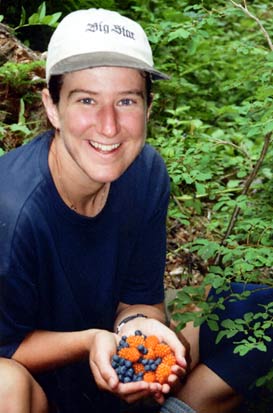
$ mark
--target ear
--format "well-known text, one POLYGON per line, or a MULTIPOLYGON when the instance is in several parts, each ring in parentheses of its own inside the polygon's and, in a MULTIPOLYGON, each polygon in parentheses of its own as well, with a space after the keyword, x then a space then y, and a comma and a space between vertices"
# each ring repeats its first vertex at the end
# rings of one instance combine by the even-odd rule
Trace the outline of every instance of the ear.
POLYGON ((43 89, 42 94, 42 101, 44 106, 49 120, 55 129, 59 129, 60 127, 59 117, 59 113, 57 105, 53 103, 53 102, 48 89, 43 89))

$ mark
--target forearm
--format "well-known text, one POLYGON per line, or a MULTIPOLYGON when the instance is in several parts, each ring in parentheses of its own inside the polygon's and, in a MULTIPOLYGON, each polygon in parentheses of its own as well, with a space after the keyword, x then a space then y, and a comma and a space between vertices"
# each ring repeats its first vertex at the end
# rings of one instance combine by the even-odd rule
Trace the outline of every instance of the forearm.
POLYGON ((94 330, 89 330, 70 332, 34 331, 27 336, 20 345, 14 354, 12 358, 25 366, 30 372, 35 373, 47 370, 68 364, 79 360, 88 359, 89 353, 93 338, 97 331, 93 329, 94 330))

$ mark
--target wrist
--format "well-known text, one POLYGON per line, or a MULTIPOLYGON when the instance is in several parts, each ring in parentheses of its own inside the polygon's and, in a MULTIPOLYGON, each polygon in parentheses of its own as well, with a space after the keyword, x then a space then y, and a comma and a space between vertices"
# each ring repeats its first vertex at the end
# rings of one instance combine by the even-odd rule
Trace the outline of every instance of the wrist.
POLYGON ((96 335, 102 331, 103 330, 97 329, 88 329, 90 330, 85 330, 81 331, 82 337, 82 344, 84 351, 85 356, 89 357, 90 350, 93 345, 93 341, 94 341, 96 335))
POLYGON ((116 331, 116 332, 118 335, 121 331, 123 326, 127 323, 137 318, 147 318, 149 317, 141 313, 137 313, 128 316, 122 319, 117 326, 116 331))

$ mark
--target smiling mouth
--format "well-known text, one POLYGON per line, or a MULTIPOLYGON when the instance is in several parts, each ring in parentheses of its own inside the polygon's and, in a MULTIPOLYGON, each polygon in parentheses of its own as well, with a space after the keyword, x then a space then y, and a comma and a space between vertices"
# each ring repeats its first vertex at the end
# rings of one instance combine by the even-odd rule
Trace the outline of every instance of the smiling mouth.
POLYGON ((91 141, 89 141, 90 145, 97 150, 98 150, 105 153, 109 153, 115 150, 120 147, 121 143, 118 143, 109 145, 101 144, 97 142, 91 141))

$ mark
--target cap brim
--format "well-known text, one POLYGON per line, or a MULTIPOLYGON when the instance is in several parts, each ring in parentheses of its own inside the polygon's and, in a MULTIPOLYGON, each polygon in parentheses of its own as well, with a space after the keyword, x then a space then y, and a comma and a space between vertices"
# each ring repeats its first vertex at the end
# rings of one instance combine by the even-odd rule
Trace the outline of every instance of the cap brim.
POLYGON ((54 65, 49 70, 47 74, 48 80, 50 76, 62 74, 94 67, 108 66, 117 67, 124 67, 131 68, 147 72, 151 74, 153 80, 167 80, 171 78, 169 76, 157 70, 153 67, 140 60, 134 58, 120 53, 112 52, 95 52, 93 53, 88 53, 76 55, 66 58, 60 61, 54 65))

